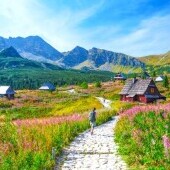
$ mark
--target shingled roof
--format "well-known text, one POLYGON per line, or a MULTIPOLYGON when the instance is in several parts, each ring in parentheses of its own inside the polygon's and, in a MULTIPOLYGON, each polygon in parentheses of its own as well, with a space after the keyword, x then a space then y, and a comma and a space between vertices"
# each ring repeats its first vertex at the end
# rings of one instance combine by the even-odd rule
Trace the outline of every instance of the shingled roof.
POLYGON ((15 91, 9 86, 0 86, 0 95, 4 95, 8 94, 12 95, 10 94, 15 94, 15 91))
POLYGON ((120 79, 125 80, 127 78, 121 73, 117 73, 114 78, 115 79, 120 79))
POLYGON ((127 80, 125 85, 120 93, 120 94, 124 95, 128 95, 128 97, 133 97, 137 94, 139 95, 143 95, 146 91, 152 80, 153 79, 130 79, 128 80, 127 80))
POLYGON ((132 87, 133 85, 133 79, 130 79, 126 80, 126 82, 121 92, 119 93, 123 95, 124 93, 124 95, 127 94, 128 94, 128 93, 132 87))
POLYGON ((55 90, 55 86, 51 83, 47 82, 45 83, 38 89, 43 90, 55 90))

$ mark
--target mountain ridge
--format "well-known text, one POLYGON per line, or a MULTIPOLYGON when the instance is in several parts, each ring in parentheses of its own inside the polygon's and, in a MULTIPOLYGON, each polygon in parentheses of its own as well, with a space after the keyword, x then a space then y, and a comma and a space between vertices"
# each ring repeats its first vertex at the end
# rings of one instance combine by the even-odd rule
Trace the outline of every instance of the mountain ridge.
POLYGON ((47 70, 45 69, 54 70, 58 70, 63 69, 59 67, 48 63, 42 63, 35 61, 30 60, 22 57, 17 51, 14 47, 11 46, 11 47, 5 49, 1 51, 0 52, 0 69, 4 69, 3 70, 11 68, 9 69, 19 68, 30 69, 34 68, 35 69, 40 69, 47 70))
POLYGON ((22 56, 29 59, 31 56, 31 54, 36 55, 40 57, 48 59, 54 61, 64 56, 57 50, 41 38, 42 37, 36 36, 29 36, 25 38, 21 37, 11 38, 13 37, 6 38, 0 37, 0 50, 2 50, 4 48, 8 48, 9 46, 13 46, 22 56), (30 54, 30 56, 28 55, 26 56, 24 55, 25 53, 30 54))
POLYGON ((170 64, 170 51, 167 52, 163 54, 155 55, 150 55, 142 57, 139 57, 139 60, 143 62, 148 65, 155 65, 153 66, 165 65, 170 64))
MULTIPOLYGON (((21 56, 30 60, 32 60, 40 62, 45 62, 57 65, 61 67, 66 68, 83 69, 86 67, 87 69, 98 70, 103 70, 112 71, 112 68, 119 65, 125 67, 145 68, 145 64, 141 61, 138 60, 138 59, 128 55, 121 53, 119 53, 102 49, 101 49, 94 47, 88 50, 82 47, 78 46, 77 46, 70 51, 64 52, 60 52, 53 47, 41 38, 42 37, 36 36, 29 36, 25 38, 21 37, 11 38, 13 37, 6 38, 0 37, 0 50, 13 46, 18 52, 21 56)), ((122 70, 117 70, 120 71, 122 70)))

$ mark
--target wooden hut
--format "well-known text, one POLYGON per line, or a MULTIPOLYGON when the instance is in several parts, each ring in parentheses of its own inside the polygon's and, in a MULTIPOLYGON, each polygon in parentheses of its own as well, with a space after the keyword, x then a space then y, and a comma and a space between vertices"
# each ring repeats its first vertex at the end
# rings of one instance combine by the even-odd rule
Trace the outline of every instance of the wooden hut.
POLYGON ((133 78, 135 79, 128 79, 125 84, 125 85, 120 93, 121 97, 120 96, 121 101, 129 101, 134 102, 132 101, 137 101, 145 103, 148 103, 156 101, 160 99, 166 100, 166 97, 161 95, 158 89, 155 84, 155 82, 151 79, 139 79, 133 78))
POLYGON ((55 87, 52 83, 47 82, 43 84, 39 89, 40 90, 44 90, 55 91, 56 88, 55 87))
POLYGON ((159 76, 154 80, 157 82, 161 82, 165 79, 164 78, 163 76, 159 76))
POLYGON ((114 76, 114 80, 126 80, 126 78, 122 73, 118 73, 114 76))
POLYGON ((9 86, 0 86, 0 96, 3 97, 5 96, 9 99, 14 99, 14 95, 16 92, 9 86))

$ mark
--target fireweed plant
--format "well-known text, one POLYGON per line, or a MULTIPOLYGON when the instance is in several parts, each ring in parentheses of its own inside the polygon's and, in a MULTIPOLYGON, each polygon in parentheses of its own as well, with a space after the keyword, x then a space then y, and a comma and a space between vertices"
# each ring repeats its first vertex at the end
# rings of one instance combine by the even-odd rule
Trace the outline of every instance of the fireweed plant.
MULTIPOLYGON (((6 122, 0 123, 0 169, 2 170, 15 169, 19 170, 24 168, 25 170, 44 169, 50 169, 54 166, 55 162, 55 157, 60 154, 61 150, 71 142, 74 138, 76 136, 81 132, 89 128, 88 115, 86 114, 83 115, 75 114, 73 115, 60 117, 36 119, 19 120, 11 121, 7 120, 6 122), (52 149, 52 148, 55 148, 55 156, 52 149)), ((116 113, 113 111, 108 111, 104 112, 98 113, 97 124, 101 124, 111 119, 111 117, 116 113)))
POLYGON ((170 104, 166 104, 162 105, 158 105, 136 106, 121 113, 120 118, 115 131, 116 136, 116 140, 119 144, 119 152, 123 157, 129 165, 131 169, 153 169, 157 170, 158 169, 165 170, 170 169, 170 111, 170 104))

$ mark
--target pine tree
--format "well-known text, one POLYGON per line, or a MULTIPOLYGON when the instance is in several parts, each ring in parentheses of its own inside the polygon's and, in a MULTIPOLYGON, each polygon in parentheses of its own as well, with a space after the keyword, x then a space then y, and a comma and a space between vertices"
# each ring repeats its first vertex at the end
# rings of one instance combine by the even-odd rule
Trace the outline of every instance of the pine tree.
POLYGON ((152 77, 156 77, 156 74, 155 69, 152 73, 152 77))
POLYGON ((165 88, 169 88, 169 81, 167 75, 164 77, 163 84, 163 85, 165 88))

